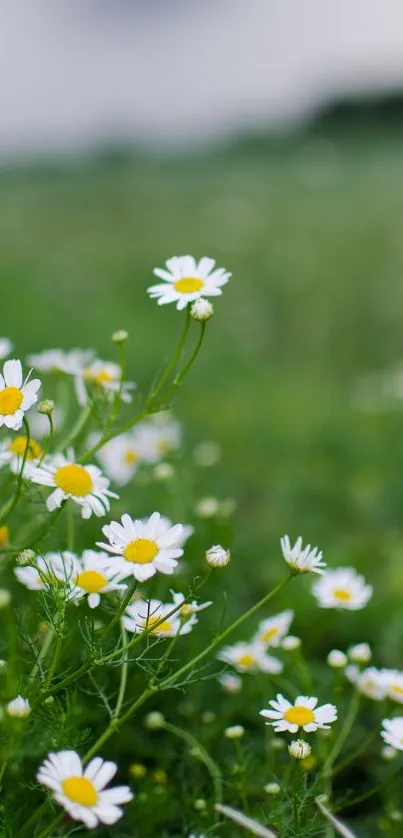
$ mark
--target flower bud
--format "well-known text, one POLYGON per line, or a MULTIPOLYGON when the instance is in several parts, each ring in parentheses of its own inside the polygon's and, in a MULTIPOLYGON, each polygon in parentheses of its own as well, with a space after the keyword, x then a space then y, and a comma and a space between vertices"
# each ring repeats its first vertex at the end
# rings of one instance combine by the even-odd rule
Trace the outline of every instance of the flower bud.
POLYGON ((10 603, 12 598, 11 595, 10 591, 8 589, 0 588, 0 609, 7 607, 10 603))
POLYGON ((116 344, 121 344, 125 342, 128 338, 129 336, 127 331, 123 330, 118 330, 112 334, 112 336, 111 340, 116 344))
POLYGON ((280 788, 279 784, 275 782, 270 782, 264 786, 264 791, 268 794, 275 795, 279 794, 281 789, 280 788))
POLYGON ((20 566, 28 566, 35 562, 36 556, 35 552, 30 549, 25 549, 20 552, 16 557, 16 564, 20 566))
POLYGON ((330 651, 327 657, 327 662, 329 666, 335 669, 343 668, 348 664, 348 659, 346 655, 340 650, 335 649, 330 651))
POLYGON ((303 760, 308 758, 311 754, 311 747, 307 741, 301 739, 297 739, 292 741, 288 747, 289 755, 294 759, 299 760, 303 760))
POLYGON ((9 535, 10 535, 8 526, 6 525, 1 525, 0 528, 0 548, 7 545, 9 541, 9 535))
POLYGON ((143 764, 137 763, 133 764, 129 766, 129 771, 130 775, 136 779, 138 779, 144 777, 146 773, 146 768, 143 764))
POLYGON ((301 640, 298 636, 289 635, 282 640, 281 647, 286 651, 293 651, 301 647, 301 640))
POLYGON ((398 752, 392 747, 388 745, 386 745, 382 748, 381 753, 381 755, 383 759, 388 761, 392 760, 396 757, 398 752))
POLYGON ((196 506, 195 511, 198 516, 202 518, 208 518, 213 517, 217 514, 219 507, 219 503, 217 499, 213 497, 205 497, 198 502, 196 506))
POLYGON ((158 730, 162 728, 165 723, 165 719, 162 713, 156 711, 148 713, 144 720, 145 727, 149 730, 158 730))
POLYGON ((155 478, 160 481, 164 481, 172 479, 175 473, 174 467, 170 463, 162 462, 154 466, 153 474, 155 478))
POLYGON ((360 664, 367 664, 371 659, 372 655, 370 647, 368 643, 360 643, 353 646, 349 647, 348 651, 348 655, 351 660, 355 663, 360 664))
POLYGON ((206 551, 206 560, 209 566, 213 568, 221 568, 226 566, 229 564, 231 557, 230 551, 225 549, 220 545, 215 545, 206 551))
POLYGON ((206 801, 204 799, 200 798, 194 801, 194 807, 196 811, 203 811, 206 809, 207 805, 206 801))
POLYGON ((31 713, 31 709, 29 701, 25 699, 19 694, 16 698, 9 702, 6 706, 6 711, 10 717, 21 718, 26 718, 31 713))
POLYGON ((200 298, 195 301, 191 307, 190 313, 192 318, 197 321, 202 322, 209 320, 214 314, 214 309, 212 304, 207 300, 203 298, 200 298))
POLYGON ((37 408, 37 411, 41 414, 48 415, 49 417, 52 413, 55 407, 54 401, 49 399, 47 399, 40 402, 37 408))
POLYGON ((224 736, 229 739, 241 739, 245 732, 243 725, 234 725, 226 728, 224 732, 224 736))
POLYGON ((217 678, 222 688, 227 692, 231 694, 235 694, 239 693, 242 688, 242 679, 238 676, 231 673, 224 673, 217 678))

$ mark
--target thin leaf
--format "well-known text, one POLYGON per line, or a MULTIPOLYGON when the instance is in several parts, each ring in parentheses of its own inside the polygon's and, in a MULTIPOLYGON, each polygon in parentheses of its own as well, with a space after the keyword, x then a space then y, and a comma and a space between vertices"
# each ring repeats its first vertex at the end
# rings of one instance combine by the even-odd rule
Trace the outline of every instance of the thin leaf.
POLYGON ((315 798, 315 802, 317 806, 323 815, 334 828, 342 838, 356 838, 356 835, 347 827, 343 824, 331 814, 331 812, 327 809, 319 798, 315 798))
POLYGON ((248 817, 247 817, 241 812, 229 806, 220 804, 216 804, 214 809, 218 812, 246 829, 260 838, 277 838, 276 834, 259 823, 248 817))

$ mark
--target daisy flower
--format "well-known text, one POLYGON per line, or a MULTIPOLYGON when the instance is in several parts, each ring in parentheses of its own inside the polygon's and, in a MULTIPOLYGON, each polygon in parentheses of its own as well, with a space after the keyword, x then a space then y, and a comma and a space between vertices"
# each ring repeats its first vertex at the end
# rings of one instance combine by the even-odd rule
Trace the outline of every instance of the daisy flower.
MULTIPOLYGON (((103 446, 97 455, 109 477, 120 485, 126 485, 142 464, 153 465, 159 462, 169 452, 179 447, 181 439, 181 425, 171 418, 162 424, 151 421, 140 423, 131 431, 120 435, 103 446)), ((93 434, 89 442, 90 446, 97 443, 100 438, 100 434, 93 434)))
POLYGON ((280 694, 278 694, 276 700, 269 701, 269 705, 274 709, 268 710, 264 709, 260 711, 260 715, 271 720, 265 723, 273 726, 275 732, 286 732, 295 733, 301 728, 306 732, 313 732, 319 729, 328 729, 331 723, 337 720, 337 710, 335 706, 331 704, 327 704, 317 707, 318 701, 317 697, 298 696, 293 704, 280 694))
POLYGON ((75 382, 75 386, 78 403, 83 407, 88 401, 88 385, 92 386, 110 397, 121 391, 121 401, 129 404, 132 400, 131 392, 129 392, 137 386, 132 382, 121 382, 121 369, 119 365, 113 362, 99 360, 95 360, 90 365, 83 368, 76 374, 75 382))
POLYGON ((11 352, 13 348, 13 345, 11 341, 7 338, 0 338, 0 359, 3 359, 7 357, 11 352))
POLYGON ((354 568, 344 567, 333 570, 329 570, 318 580, 313 584, 312 591, 320 607, 327 608, 335 608, 351 610, 360 610, 366 605, 372 596, 373 590, 371 586, 366 584, 364 577, 358 574, 354 568))
POLYGON ((109 481, 95 465, 82 465, 75 462, 74 453, 70 448, 66 456, 62 454, 56 454, 53 458, 49 458, 39 467, 33 470, 31 477, 32 482, 54 488, 53 492, 49 496, 46 504, 49 511, 53 511, 60 506, 64 500, 70 499, 80 506, 82 517, 87 520, 93 513, 100 518, 111 508, 109 498, 117 498, 119 497, 108 489, 109 481))
POLYGON ((113 762, 104 761, 99 757, 94 757, 85 768, 77 752, 70 750, 65 750, 54 753, 50 753, 39 769, 37 775, 37 781, 51 789, 55 801, 64 808, 72 819, 83 822, 87 828, 93 829, 100 823, 111 825, 118 821, 123 815, 120 805, 132 801, 133 794, 128 786, 121 786, 110 789, 104 789, 117 772, 117 765, 113 762))
POLYGON ((285 636, 287 635, 295 613, 291 610, 286 610, 274 616, 264 620, 259 625, 258 630, 252 642, 260 643, 266 647, 272 646, 277 648, 285 636))
POLYGON ((383 719, 382 724, 383 729, 381 732, 382 737, 385 742, 396 750, 403 751, 403 715, 392 719, 383 719))
POLYGON ((199 604, 194 600, 191 602, 185 602, 185 598, 184 594, 179 592, 175 593, 175 592, 171 590, 173 601, 173 606, 179 606, 184 603, 178 612, 179 615, 182 619, 186 620, 193 616, 199 612, 209 607, 212 603, 212 601, 207 602, 199 604))
POLYGON ((347 678, 356 688, 361 694, 375 701, 381 701, 385 699, 387 692, 387 681, 385 677, 384 672, 373 667, 368 667, 361 671, 354 665, 349 665, 345 670, 345 674, 347 678))
POLYGON ((152 577, 157 571, 166 574, 172 574, 178 563, 177 559, 183 555, 183 549, 177 546, 183 534, 183 528, 181 524, 167 528, 159 512, 155 512, 145 521, 132 519, 127 513, 123 515, 120 523, 113 521, 101 530, 110 543, 97 542, 97 546, 117 556, 121 557, 123 568, 127 576, 134 576, 138 581, 142 582, 152 577))
POLYGON ((32 573, 29 578, 27 571, 35 571, 35 568, 16 568, 17 577, 22 581, 25 577, 32 585, 46 585, 46 577, 43 572, 43 567, 46 567, 48 575, 52 573, 54 577, 68 586, 69 599, 74 600, 77 604, 80 599, 87 596, 89 607, 93 609, 99 605, 102 595, 118 590, 123 591, 127 589, 126 585, 121 583, 123 576, 113 559, 105 553, 89 550, 85 550, 80 558, 72 552, 56 553, 49 553, 44 556, 38 581, 32 573))
POLYGON ((61 372, 72 375, 77 375, 93 360, 95 353, 93 350, 85 350, 76 348, 66 351, 57 348, 45 350, 43 352, 29 355, 27 359, 27 364, 44 373, 61 372))
POLYGON ((25 586, 28 590, 37 591, 50 590, 54 589, 57 584, 64 584, 66 591, 66 599, 73 599, 72 586, 71 582, 74 564, 76 558, 74 554, 68 551, 64 551, 63 553, 49 552, 43 556, 37 556, 35 566, 29 565, 15 568, 14 572, 19 582, 25 586))
POLYGON ((383 669, 382 672, 386 689, 387 696, 398 703, 403 703, 403 672, 396 670, 383 669))
POLYGON ((147 288, 151 298, 158 299, 158 305, 174 302, 178 310, 184 309, 190 303, 201 297, 218 296, 222 294, 222 286, 226 284, 232 275, 223 268, 215 268, 215 261, 205 256, 198 262, 191 256, 170 257, 166 262, 166 269, 155 268, 153 273, 164 282, 147 288))
POLYGON ((175 606, 175 603, 163 604, 159 599, 151 599, 147 601, 136 601, 128 606, 122 619, 124 627, 131 633, 140 633, 147 629, 149 629, 151 635, 159 637, 170 637, 187 634, 191 631, 197 619, 194 615, 184 622, 179 618, 178 614, 171 614, 175 606), (162 619, 164 620, 157 628, 153 629, 152 626, 162 619))
MULTIPOLYGON (((13 438, 15 439, 7 438, 0 443, 0 465, 9 465, 13 474, 20 474, 24 456, 27 445, 27 437, 24 435, 18 435, 13 438)), ((29 478, 33 470, 39 463, 42 453, 42 448, 34 439, 30 438, 24 469, 24 477, 29 478)))
POLYGON ((217 655, 218 659, 233 666, 239 672, 253 673, 262 672, 276 674, 281 672, 283 668, 282 663, 277 659, 267 654, 266 650, 261 644, 253 643, 240 642, 230 646, 223 647, 217 655))
POLYGON ((3 368, 3 374, 0 373, 0 426, 4 425, 13 430, 19 430, 23 422, 24 414, 37 400, 37 394, 41 384, 39 379, 28 380, 29 376, 23 381, 21 361, 15 359, 6 361, 3 368))
POLYGON ((319 574, 323 574, 323 569, 327 566, 322 560, 323 553, 316 547, 311 549, 311 545, 307 545, 303 550, 303 543, 300 536, 292 548, 290 541, 289 536, 285 535, 280 540, 281 547, 284 558, 293 573, 304 573, 311 572, 319 574))

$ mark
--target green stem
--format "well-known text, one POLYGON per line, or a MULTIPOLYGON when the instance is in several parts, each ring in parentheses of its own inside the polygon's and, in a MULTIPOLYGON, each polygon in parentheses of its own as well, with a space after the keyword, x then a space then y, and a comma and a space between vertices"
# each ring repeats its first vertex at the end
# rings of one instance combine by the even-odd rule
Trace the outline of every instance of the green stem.
POLYGON ((74 550, 75 532, 74 510, 72 502, 67 501, 66 505, 67 527, 67 536, 66 540, 67 544, 67 550, 71 552, 74 550))
MULTIPOLYGON (((119 718, 120 713, 123 703, 126 689, 128 673, 128 653, 126 652, 123 656, 121 671, 119 692, 117 701, 113 716, 115 719, 119 718)), ((122 645, 124 648, 127 644, 127 634, 125 629, 123 623, 121 623, 121 635, 122 645)))
POLYGON ((164 722, 162 728, 172 733, 187 743, 194 751, 194 756, 203 762, 209 773, 213 784, 215 797, 215 803, 222 803, 222 781, 221 774, 217 765, 204 747, 191 733, 180 728, 168 722, 164 722))
POLYGON ((71 430, 64 439, 59 444, 56 450, 63 451, 73 445, 76 439, 82 432, 90 419, 92 411, 92 403, 88 403, 83 409, 77 419, 71 430))
POLYGON ((49 435, 44 446, 41 457, 38 464, 39 468, 41 466, 48 452, 53 438, 54 432, 54 425, 51 413, 46 414, 49 422, 49 435))
MULTIPOLYGON (((83 761, 87 762, 96 752, 128 719, 132 717, 140 706, 152 695, 158 690, 166 689, 176 682, 184 674, 195 666, 221 644, 224 639, 260 608, 264 605, 282 589, 293 576, 289 575, 258 602, 236 620, 213 641, 198 655, 172 675, 163 680, 159 685, 149 685, 138 698, 119 719, 112 719, 108 726, 85 756, 83 761)), ((156 624, 151 628, 155 629, 156 624)), ((168 619, 168 614, 164 619, 168 619)))
POLYGON ((161 391, 170 375, 175 368, 180 358, 186 341, 190 326, 191 321, 190 312, 190 308, 189 305, 186 309, 186 317, 184 327, 177 348, 170 361, 166 366, 156 383, 153 390, 149 395, 146 403, 148 408, 152 407, 152 404, 161 391))
POLYGON ((41 662, 44 660, 50 648, 52 643, 55 636, 54 630, 53 628, 48 631, 46 636, 41 649, 33 667, 32 667, 29 678, 33 679, 35 678, 39 670, 41 662))
POLYGON ((57 630, 57 639, 53 656, 51 664, 45 680, 45 691, 49 688, 55 673, 62 649, 64 637, 65 611, 63 611, 57 630))
POLYGON ((281 582, 247 611, 236 620, 212 641, 208 646, 189 662, 183 666, 176 672, 162 681, 160 685, 160 689, 164 689, 168 687, 196 665, 197 665, 214 650, 235 630, 246 620, 253 615, 276 595, 293 577, 289 575, 281 582))
POLYGON ((122 599, 120 604, 113 618, 101 634, 99 639, 101 643, 110 632, 113 627, 119 622, 127 607, 130 603, 138 586, 138 582, 134 577, 127 590, 125 595, 122 599))
POLYGON ((23 421, 26 433, 26 442, 21 467, 18 478, 17 487, 14 497, 3 506, 0 511, 0 521, 3 523, 18 503, 22 488, 23 482, 23 474, 29 450, 30 446, 30 427, 24 415, 23 421))
POLYGON ((333 765, 339 754, 351 730, 359 708, 360 700, 360 696, 359 692, 355 690, 353 693, 349 708, 339 735, 324 765, 323 772, 325 777, 331 776, 333 765))
POLYGON ((173 382, 173 386, 174 388, 180 385, 185 376, 190 369, 196 359, 202 345, 204 338, 206 330, 207 321, 201 322, 201 327, 199 337, 194 350, 190 358, 182 370, 178 373, 173 382))

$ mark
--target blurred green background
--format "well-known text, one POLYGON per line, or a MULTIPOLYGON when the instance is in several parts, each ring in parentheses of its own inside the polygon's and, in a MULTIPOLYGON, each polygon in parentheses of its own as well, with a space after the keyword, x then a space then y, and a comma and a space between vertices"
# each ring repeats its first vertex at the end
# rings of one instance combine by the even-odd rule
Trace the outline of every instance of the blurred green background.
POLYGON ((351 617, 318 611, 309 594, 297 593, 304 606, 296 634, 314 622, 321 627, 323 648, 330 648, 337 627, 337 646, 350 639, 368 639, 383 644, 383 663, 398 665, 403 628, 392 616, 380 635, 374 618, 385 610, 385 593, 390 611, 400 598, 403 581, 403 549, 401 527, 403 446, 401 408, 364 412, 356 403, 357 382, 362 374, 394 365, 403 357, 403 163, 400 132, 385 134, 340 132, 327 137, 310 133, 282 142, 250 141, 214 154, 158 160, 111 155, 64 165, 2 171, 0 198, 0 272, 2 291, 2 333, 14 339, 18 356, 47 347, 95 346, 101 357, 113 358, 112 331, 124 327, 130 332, 129 375, 145 388, 177 340, 183 315, 171 307, 159 308, 145 293, 152 280, 152 268, 174 254, 211 255, 234 276, 217 302, 205 346, 174 407, 185 424, 188 443, 215 438, 224 449, 220 467, 202 475, 198 493, 237 498, 231 580, 234 611, 257 595, 283 571, 278 539, 285 532, 321 546, 329 565, 355 564, 375 586, 377 594, 368 609, 351 617))

